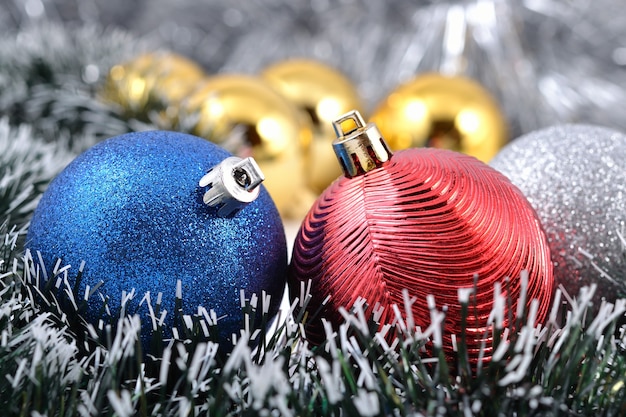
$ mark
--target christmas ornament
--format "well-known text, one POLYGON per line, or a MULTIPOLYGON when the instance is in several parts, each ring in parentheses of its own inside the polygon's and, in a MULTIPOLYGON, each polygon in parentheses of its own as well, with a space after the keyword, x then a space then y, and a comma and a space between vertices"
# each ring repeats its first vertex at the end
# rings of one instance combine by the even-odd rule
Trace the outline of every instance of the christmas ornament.
POLYGON ((485 162, 495 155, 506 142, 507 137, 505 120, 496 103, 486 90, 472 80, 461 77, 450 77, 437 74, 424 74, 395 89, 373 113, 371 120, 378 125, 382 134, 387 138, 392 149, 398 150, 413 147, 433 147, 458 151, 475 157, 485 162))
POLYGON ((492 161, 491 165, 507 176, 526 196, 537 212, 548 237, 555 268, 555 279, 558 284, 562 284, 571 296, 577 296, 580 288, 594 283, 598 286, 595 296, 595 306, 599 307, 602 298, 613 301, 617 298, 626 296, 625 224, 626 190, 626 136, 616 131, 596 126, 582 125, 563 125, 536 131, 523 136, 505 147, 492 161))
POLYGON ((197 114, 198 120, 194 128, 194 133, 217 143, 239 156, 253 156, 265 174, 267 180, 265 185, 273 198, 280 212, 286 217, 297 217, 304 214, 314 199, 311 192, 306 189, 301 149, 309 146, 311 139, 311 128, 288 101, 259 78, 241 75, 221 75, 210 78, 182 103, 187 114, 197 114))
POLYGON ((110 70, 102 91, 103 98, 122 107, 127 116, 149 121, 149 113, 156 111, 165 111, 165 118, 172 120, 177 119, 180 101, 195 89, 200 82, 206 77, 202 68, 194 62, 180 55, 169 52, 155 52, 141 55, 125 63, 113 66, 110 70))
MULTIPOLYGON (((77 269, 85 261, 77 296, 81 297, 88 288, 103 294, 113 315, 120 309, 123 291, 135 290, 136 296, 124 307, 127 312, 138 311, 142 320, 142 340, 147 347, 153 330, 148 307, 140 302, 146 292, 150 292, 152 303, 161 298, 160 311, 167 310, 164 322, 164 335, 171 336, 171 327, 175 325, 177 281, 182 289, 182 314, 195 315, 199 306, 215 309, 222 341, 241 329, 240 288, 249 296, 264 291, 272 297, 270 315, 277 311, 283 291, 287 265, 285 236, 279 215, 270 197, 259 183, 262 178, 251 161, 232 157, 225 151, 201 138, 173 132, 152 131, 123 135, 101 142, 77 158, 50 184, 34 214, 27 238, 27 247, 40 253, 50 276, 57 258, 77 269)), ((106 320, 100 297, 94 293, 87 301, 86 319, 96 325, 99 320, 106 320)))
POLYGON ((308 321, 307 336, 315 343, 324 339, 320 316, 335 325, 343 321, 338 307, 350 308, 358 297, 363 297, 371 307, 378 304, 384 308, 380 325, 390 324, 395 317, 390 304, 403 304, 402 289, 418 300, 412 307, 415 323, 425 329, 431 321, 425 298, 432 293, 439 307, 448 306, 444 347, 448 353, 452 353, 451 334, 461 335, 461 317, 458 289, 476 287, 476 315, 469 318, 467 325, 467 344, 472 360, 476 363, 481 343, 485 342, 488 358, 491 342, 486 320, 493 309, 494 284, 511 278, 502 288, 513 301, 504 313, 506 322, 516 314, 516 306, 521 287, 520 273, 525 270, 529 272, 528 299, 539 299, 538 320, 543 320, 549 308, 553 281, 548 245, 535 213, 520 191, 495 170, 471 157, 440 149, 409 149, 392 155, 375 124, 365 124, 358 112, 352 112, 334 122, 339 137, 333 144, 345 174, 321 195, 306 217, 296 238, 288 281, 291 298, 301 296, 301 287, 311 281, 310 316, 321 307, 321 315, 308 321))
POLYGON ((262 76, 273 87, 293 103, 310 119, 313 129, 313 139, 305 153, 305 169, 308 186, 316 192, 321 192, 333 181, 341 175, 341 170, 336 161, 331 144, 335 137, 332 127, 332 121, 352 109, 362 110, 362 105, 355 87, 347 77, 337 70, 318 61, 305 59, 293 59, 279 62, 270 66, 263 71, 262 76))

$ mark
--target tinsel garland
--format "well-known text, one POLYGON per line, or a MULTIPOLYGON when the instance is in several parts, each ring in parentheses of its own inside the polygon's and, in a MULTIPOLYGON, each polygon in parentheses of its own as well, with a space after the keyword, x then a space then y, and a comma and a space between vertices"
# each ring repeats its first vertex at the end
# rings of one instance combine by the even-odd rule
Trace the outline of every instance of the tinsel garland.
MULTIPOLYGON (((559 415, 622 415, 626 402, 624 340, 623 330, 616 334, 616 320, 626 312, 626 300, 604 305, 595 317, 585 315, 594 290, 583 289, 576 301, 558 292, 548 322, 534 327, 534 305, 509 326, 503 327, 502 309, 495 308, 490 321, 495 325, 493 359, 474 373, 469 363, 463 333, 458 335, 458 360, 447 363, 441 348, 447 312, 431 309, 431 324, 425 329, 416 328, 409 313, 413 302, 406 293, 403 306, 398 307, 395 327, 377 332, 375 319, 364 316, 364 302, 357 302, 351 311, 342 311, 346 322, 334 333, 329 326, 326 344, 312 349, 301 338, 303 316, 290 317, 297 304, 308 302, 306 293, 292 305, 283 323, 271 334, 258 327, 258 323, 242 321, 242 330, 231 354, 222 358, 214 341, 197 342, 198 332, 220 326, 213 313, 194 318, 178 330, 180 337, 170 342, 159 356, 142 358, 138 336, 140 325, 138 317, 121 317, 117 326, 98 329, 80 322, 70 326, 57 301, 31 285, 42 278, 42 265, 28 253, 12 263, 1 263, 0 319, 2 338, 0 349, 0 399, 6 415, 17 415, 25 409, 32 415, 130 416, 135 415, 189 415, 374 416, 559 415), (432 356, 423 356, 425 343, 435 346, 432 356), (393 332, 398 336, 391 342, 386 332, 393 332)), ((15 233, 3 229, 0 250, 10 260, 15 242, 15 233)), ((259 299, 242 294, 242 313, 252 318, 259 299)), ((471 317, 473 295, 467 291, 459 294, 463 317, 471 317)), ((62 279, 73 271, 65 267, 57 269, 56 276, 62 279)), ((496 294, 495 306, 509 302, 501 295, 496 294)))
POLYGON ((48 142, 56 142, 63 136, 67 145, 77 151, 83 150, 102 139, 130 131, 144 128, 140 122, 132 120, 123 120, 118 109, 96 98, 97 89, 112 65, 147 48, 144 44, 129 34, 118 30, 106 30, 95 27, 81 27, 68 30, 58 23, 46 23, 30 26, 14 34, 0 38, 0 114, 8 118, 10 125, 29 124, 34 131, 48 142))
POLYGON ((67 135, 59 137, 56 142, 48 143, 33 134, 33 129, 27 125, 22 125, 18 127, 10 127, 7 117, 0 119, 0 219, 21 231, 27 225, 40 197, 47 185, 76 154, 69 150, 67 135))

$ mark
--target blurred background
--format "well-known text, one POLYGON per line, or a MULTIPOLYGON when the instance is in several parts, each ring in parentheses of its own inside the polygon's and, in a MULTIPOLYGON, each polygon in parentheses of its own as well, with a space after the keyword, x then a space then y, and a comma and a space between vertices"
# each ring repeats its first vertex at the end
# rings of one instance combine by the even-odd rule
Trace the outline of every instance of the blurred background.
POLYGON ((433 71, 466 75, 476 79, 497 97, 508 119, 512 136, 560 121, 582 121, 623 128, 626 122, 618 108, 625 103, 626 27, 622 0, 573 0, 567 1, 533 0, 416 1, 320 0, 303 1, 257 0, 139 0, 131 2, 119 0, 1 0, 0 5, 0 27, 6 37, 26 26, 51 20, 61 22, 68 27, 83 25, 122 29, 148 41, 156 48, 173 50, 201 64, 208 73, 229 72, 254 73, 279 60, 294 57, 310 57, 335 66, 351 78, 370 110, 399 84, 407 81, 420 72, 433 71))

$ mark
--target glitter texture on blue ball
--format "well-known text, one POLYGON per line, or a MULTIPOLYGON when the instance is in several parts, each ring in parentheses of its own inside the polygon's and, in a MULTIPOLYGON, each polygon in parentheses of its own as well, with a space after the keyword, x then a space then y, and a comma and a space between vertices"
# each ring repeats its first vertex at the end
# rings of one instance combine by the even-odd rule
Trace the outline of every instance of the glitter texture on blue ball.
MULTIPOLYGON (((263 291, 271 296, 270 315, 277 312, 284 289, 287 264, 286 240, 281 220, 270 195, 262 188, 258 198, 235 214, 227 217, 218 217, 216 209, 203 203, 202 197, 206 189, 199 186, 199 180, 211 168, 229 156, 228 152, 201 138, 176 132, 152 131, 121 135, 97 144, 74 160, 48 187, 34 213, 28 234, 26 247, 33 253, 40 252, 49 276, 58 258, 65 265, 71 264, 70 277, 75 279, 80 263, 84 261, 84 268, 77 294, 82 297, 87 285, 92 288, 102 281, 97 291, 107 298, 111 310, 119 309, 124 291, 135 289, 136 294, 126 311, 138 311, 142 321, 141 338, 145 347, 153 336, 148 306, 140 303, 145 293, 150 292, 153 305, 162 292, 161 310, 168 310, 162 332, 167 338, 174 323, 177 280, 182 283, 182 313, 193 316, 200 306, 216 311, 221 340, 225 340, 241 329, 242 317, 239 290, 244 290, 247 297, 255 293, 260 297, 263 291)), ((103 317, 101 297, 94 293, 88 300, 85 318, 95 325, 103 317)))

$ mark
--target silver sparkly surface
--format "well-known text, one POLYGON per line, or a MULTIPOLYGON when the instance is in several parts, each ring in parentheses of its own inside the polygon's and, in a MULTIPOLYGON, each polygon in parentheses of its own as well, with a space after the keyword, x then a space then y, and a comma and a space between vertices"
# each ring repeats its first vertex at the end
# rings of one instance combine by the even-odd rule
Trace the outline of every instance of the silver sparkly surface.
POLYGON ((554 263, 556 282, 562 284, 571 296, 579 295, 579 287, 597 283, 596 304, 603 298, 613 300, 626 294, 626 251, 624 242, 626 217, 626 136, 611 129, 586 125, 563 125, 540 130, 523 136, 507 146, 491 161, 490 165, 503 173, 522 190, 538 213, 548 237, 554 263))

